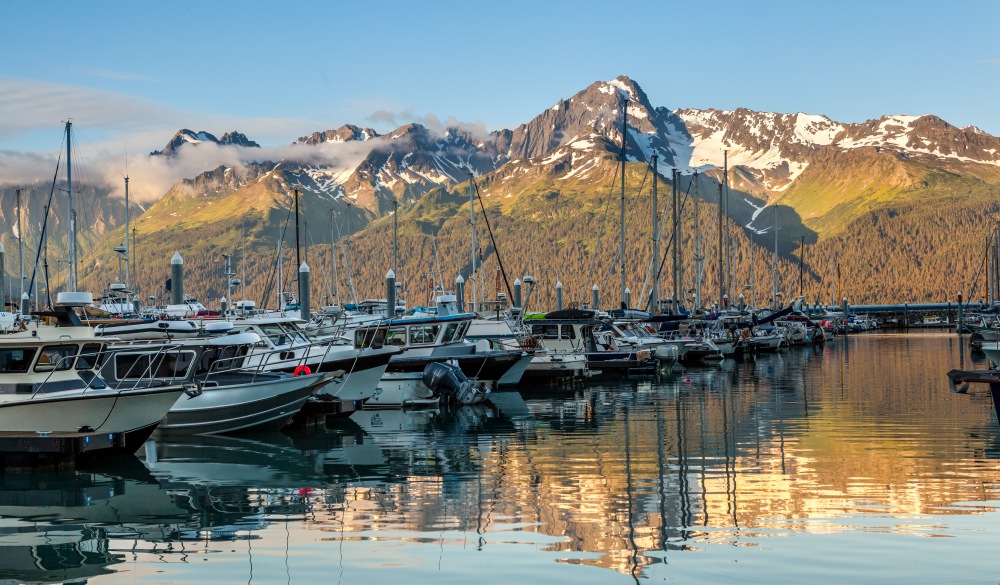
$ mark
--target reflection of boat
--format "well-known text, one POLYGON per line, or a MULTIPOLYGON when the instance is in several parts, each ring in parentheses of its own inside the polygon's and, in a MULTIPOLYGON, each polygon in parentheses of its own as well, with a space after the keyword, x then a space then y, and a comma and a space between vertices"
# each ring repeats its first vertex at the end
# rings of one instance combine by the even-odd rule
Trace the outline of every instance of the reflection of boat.
MULTIPOLYGON (((153 477, 166 486, 243 486, 255 488, 295 488, 325 486, 331 481, 357 478, 361 469, 376 473, 385 460, 379 447, 365 438, 363 430, 354 425, 347 431, 330 430, 287 435, 275 432, 240 436, 205 435, 199 436, 169 435, 150 440, 140 455, 153 477)), ((340 429, 348 422, 337 421, 340 429)))
POLYGON ((8 472, 0 476, 0 582, 37 583, 82 582, 87 579, 114 572, 108 567, 125 561, 125 556, 110 551, 110 538, 148 539, 161 537, 175 526, 188 520, 187 512, 173 504, 171 497, 154 482, 144 479, 127 478, 91 472, 64 471, 45 473, 35 471, 21 474, 8 472))

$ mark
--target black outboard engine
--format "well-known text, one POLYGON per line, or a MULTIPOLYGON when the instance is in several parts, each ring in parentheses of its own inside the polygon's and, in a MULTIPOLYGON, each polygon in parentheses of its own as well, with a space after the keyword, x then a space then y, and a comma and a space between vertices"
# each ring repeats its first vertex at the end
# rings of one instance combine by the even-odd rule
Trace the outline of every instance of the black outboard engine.
POLYGON ((463 405, 473 405, 485 401, 489 391, 484 389, 481 383, 468 379, 458 366, 443 362, 432 362, 425 367, 422 374, 422 381, 434 394, 463 405))

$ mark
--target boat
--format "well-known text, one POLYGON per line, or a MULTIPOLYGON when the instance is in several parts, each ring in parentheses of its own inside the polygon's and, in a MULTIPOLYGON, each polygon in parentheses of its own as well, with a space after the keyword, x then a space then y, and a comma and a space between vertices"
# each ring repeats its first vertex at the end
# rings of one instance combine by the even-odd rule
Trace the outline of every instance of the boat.
POLYGON ((991 363, 991 368, 995 369, 1000 368, 1000 342, 995 341, 993 342, 985 342, 980 345, 980 349, 989 359, 991 363))
POLYGON ((529 358, 519 381, 528 383, 574 379, 588 375, 586 355, 578 354, 554 353, 539 345, 525 330, 529 321, 542 318, 545 314, 525 315, 516 332, 510 321, 503 319, 473 319, 466 335, 466 340, 476 343, 477 348, 524 352, 529 358))
POLYGON ((260 336, 255 332, 171 341, 121 343, 109 345, 101 372, 109 382, 121 384, 138 383, 143 380, 153 383, 185 384, 190 389, 186 398, 178 401, 171 407, 159 429, 160 433, 173 432, 200 434, 217 434, 280 429, 287 425, 319 387, 327 383, 336 373, 287 374, 267 371, 259 365, 249 368, 244 367, 251 348, 260 343, 260 336))
POLYGON ((46 434, 90 432, 123 433, 124 439, 114 450, 131 453, 135 451, 154 431, 186 389, 179 383, 150 385, 148 376, 138 375, 133 383, 113 386, 102 377, 99 364, 111 340, 95 336, 92 329, 83 325, 73 309, 91 303, 90 293, 60 293, 55 310, 34 315, 57 319, 57 325, 49 326, 35 320, 22 331, 0 336, 0 427, 3 431, 46 434))
POLYGON ((293 373, 300 367, 306 367, 311 373, 343 371, 345 375, 337 377, 318 389, 317 396, 326 400, 355 401, 362 402, 372 397, 392 357, 400 353, 400 349, 391 345, 381 344, 363 331, 357 332, 353 339, 341 338, 319 341, 312 340, 300 327, 301 320, 285 316, 269 316, 233 320, 234 330, 255 333, 260 337, 260 342, 250 348, 245 367, 260 367, 267 371, 293 373))
MULTIPOLYGON (((462 392, 456 394, 449 384, 441 386, 442 393, 426 384, 428 372, 437 369, 439 364, 445 363, 458 368, 462 377, 474 379, 488 390, 495 387, 517 385, 532 360, 530 353, 522 350, 509 351, 502 348, 481 347, 465 340, 466 334, 476 317, 474 313, 459 313, 455 295, 440 295, 437 300, 437 311, 390 319, 385 319, 376 324, 360 327, 354 330, 354 334, 387 345, 398 347, 403 352, 392 357, 376 392, 368 404, 384 406, 397 405, 434 404, 437 399, 452 400, 462 392)), ((481 402, 483 397, 475 393, 458 402, 473 404, 481 402)))
POLYGON ((605 323, 596 318, 596 311, 590 311, 590 317, 578 319, 532 319, 524 322, 532 344, 545 348, 554 355, 581 355, 586 357, 588 371, 595 375, 599 372, 605 375, 623 375, 655 372, 656 366, 649 349, 613 346, 608 337, 598 337, 597 332, 605 323))

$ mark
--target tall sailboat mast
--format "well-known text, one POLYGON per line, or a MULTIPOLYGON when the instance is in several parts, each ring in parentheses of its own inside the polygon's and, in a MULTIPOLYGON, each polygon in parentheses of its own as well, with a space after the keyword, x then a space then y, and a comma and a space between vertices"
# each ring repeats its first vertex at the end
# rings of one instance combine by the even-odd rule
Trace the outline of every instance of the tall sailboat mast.
MULTIPOLYGON (((659 260, 659 242, 660 236, 659 231, 658 204, 658 166, 657 162, 658 158, 658 154, 652 154, 653 177, 652 196, 652 210, 653 248, 652 259, 653 257, 653 267, 656 268, 659 260)), ((650 302, 651 311, 655 314, 658 313, 659 297, 659 269, 654 269, 654 278, 650 302)))
POLYGON ((699 183, 697 170, 696 169, 693 176, 694 186, 694 209, 695 243, 695 293, 696 299, 692 307, 692 312, 696 311, 701 307, 702 299, 702 289, 703 267, 704 255, 703 255, 699 221, 699 194, 698 189, 699 183))
POLYGON ((129 223, 130 219, 129 214, 129 178, 127 175, 124 180, 125 182, 125 283, 126 289, 130 290, 130 247, 129 242, 130 238, 129 223))
POLYGON ((627 98, 623 99, 622 110, 622 138, 621 161, 622 165, 621 172, 621 200, 620 251, 619 251, 621 266, 621 290, 622 308, 627 309, 625 292, 626 288, 625 234, 625 181, 626 167, 627 123, 627 108, 629 101, 627 98))
POLYGON ((475 219, 474 190, 472 173, 470 171, 469 188, 470 210, 471 240, 471 265, 470 280, 472 281, 473 297, 473 306, 472 311, 475 312, 478 305, 478 292, 475 278, 477 271, 477 257, 476 242, 475 219))
POLYGON ((724 187, 721 181, 718 188, 718 271, 718 283, 719 289, 718 300, 720 310, 723 305, 723 300, 725 296, 724 261, 723 217, 723 205, 724 187))
POLYGON ((24 268, 23 245, 23 235, 21 221, 22 212, 21 201, 21 195, 22 189, 16 189, 17 224, 18 242, 19 260, 20 282, 20 288, 19 303, 24 294, 24 283, 25 279, 24 268))
POLYGON ((680 245, 679 234, 678 182, 679 174, 678 169, 672 169, 672 187, 671 191, 672 201, 672 228, 673 232, 672 259, 672 274, 673 282, 672 311, 675 315, 680 312, 681 285, 680 280, 680 264, 679 249, 680 245))
POLYGON ((772 264, 772 306, 777 308, 778 298, 779 292, 778 288, 777 265, 777 251, 778 247, 777 224, 777 205, 776 203, 772 210, 773 236, 773 244, 774 246, 772 264))
POLYGON ((68 290, 73 291, 77 291, 76 247, 75 212, 73 207, 72 192, 71 138, 71 130, 72 122, 66 121, 66 158, 68 209, 68 230, 67 239, 69 270, 68 290))
POLYGON ((729 204, 730 202, 730 192, 728 178, 728 149, 724 153, 724 170, 723 181, 725 193, 725 214, 727 218, 725 225, 726 255, 726 268, 727 272, 726 283, 726 294, 731 296, 732 288, 732 243, 729 232, 730 216, 729 204))

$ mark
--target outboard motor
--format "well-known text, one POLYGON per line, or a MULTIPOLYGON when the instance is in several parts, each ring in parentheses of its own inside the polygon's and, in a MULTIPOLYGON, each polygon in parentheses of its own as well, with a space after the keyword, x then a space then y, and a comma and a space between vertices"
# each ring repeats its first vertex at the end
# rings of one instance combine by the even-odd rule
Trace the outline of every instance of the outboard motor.
POLYGON ((435 395, 442 396, 461 405, 471 405, 484 402, 489 391, 483 388, 481 383, 468 379, 458 366, 443 362, 432 362, 425 367, 422 374, 422 381, 435 395))

